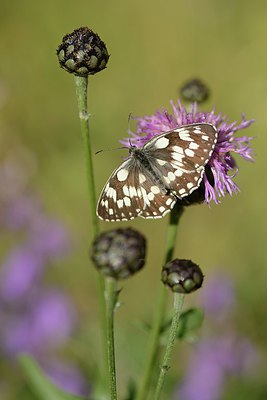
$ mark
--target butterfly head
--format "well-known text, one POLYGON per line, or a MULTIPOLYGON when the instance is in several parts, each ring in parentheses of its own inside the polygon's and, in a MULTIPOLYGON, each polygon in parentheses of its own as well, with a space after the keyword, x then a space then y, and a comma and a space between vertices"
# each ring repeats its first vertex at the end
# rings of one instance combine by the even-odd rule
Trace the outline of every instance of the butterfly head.
POLYGON ((136 151, 137 147, 136 145, 132 145, 130 142, 129 153, 129 155, 131 155, 136 151))

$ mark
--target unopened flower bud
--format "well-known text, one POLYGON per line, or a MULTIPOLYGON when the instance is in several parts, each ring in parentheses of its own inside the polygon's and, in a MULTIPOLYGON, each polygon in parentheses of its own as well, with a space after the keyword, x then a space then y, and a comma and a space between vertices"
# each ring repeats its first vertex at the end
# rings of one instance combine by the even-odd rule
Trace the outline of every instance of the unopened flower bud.
POLYGON ((181 89, 180 92, 182 97, 185 101, 201 103, 207 100, 209 96, 209 90, 207 86, 201 81, 198 79, 192 79, 184 84, 181 89))
POLYGON ((137 272, 144 266, 146 251, 146 239, 137 231, 130 228, 120 228, 100 234, 93 243, 91 256, 96 268, 100 270, 102 274, 112 277, 118 280, 127 278, 137 272))
POLYGON ((203 280, 203 274, 199 266, 194 263, 190 260, 184 260, 176 259, 169 262, 163 267, 162 272, 162 279, 163 283, 169 287, 173 292, 182 293, 190 293, 196 290, 201 287, 203 280))
POLYGON ((105 68, 109 58, 109 55, 105 43, 101 40, 99 36, 90 29, 86 27, 82 27, 75 30, 71 33, 64 36, 57 50, 57 54, 60 65, 65 70, 78 76, 86 77, 86 76, 95 74, 105 68))

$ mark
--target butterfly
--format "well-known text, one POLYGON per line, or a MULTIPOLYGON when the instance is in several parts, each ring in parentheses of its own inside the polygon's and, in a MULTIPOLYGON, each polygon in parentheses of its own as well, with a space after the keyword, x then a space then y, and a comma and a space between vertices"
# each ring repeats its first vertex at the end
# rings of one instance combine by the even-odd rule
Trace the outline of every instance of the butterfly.
POLYGON ((155 136, 144 144, 141 148, 131 145, 129 149, 129 156, 118 168, 114 170, 103 189, 97 205, 97 214, 100 219, 107 221, 125 221, 133 219, 139 216, 145 218, 161 218, 173 208, 177 200, 189 195, 200 186, 206 166, 215 148, 218 134, 215 127, 208 123, 195 123, 178 127, 155 136))

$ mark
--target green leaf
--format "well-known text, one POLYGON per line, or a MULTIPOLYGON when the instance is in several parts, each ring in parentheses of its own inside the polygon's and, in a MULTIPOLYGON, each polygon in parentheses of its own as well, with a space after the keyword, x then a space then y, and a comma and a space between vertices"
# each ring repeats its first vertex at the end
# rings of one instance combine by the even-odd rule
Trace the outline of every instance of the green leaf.
POLYGON ((204 313, 202 309, 198 308, 191 308, 193 309, 189 309, 182 313, 180 320, 177 336, 179 339, 183 339, 190 340, 190 341, 195 340, 196 336, 196 332, 201 326, 203 322, 204 317, 204 313))
POLYGON ((42 370, 38 365, 30 356, 26 355, 21 355, 19 359, 20 364, 26 376, 26 378, 32 390, 36 395, 38 399, 43 400, 81 400, 82 397, 77 396, 67 393, 60 389, 49 380, 46 376, 42 370))

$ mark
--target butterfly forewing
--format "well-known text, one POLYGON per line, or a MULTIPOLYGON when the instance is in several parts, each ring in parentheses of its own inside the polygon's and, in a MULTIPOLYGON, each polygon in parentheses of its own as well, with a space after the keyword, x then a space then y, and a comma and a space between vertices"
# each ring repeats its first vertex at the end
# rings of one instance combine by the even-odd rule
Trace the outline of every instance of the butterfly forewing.
POLYGON ((199 187, 203 177, 205 167, 211 156, 217 140, 217 129, 208 123, 186 125, 161 134, 152 138, 140 150, 131 145, 130 151, 132 155, 114 171, 102 191, 97 208, 97 215, 102 219, 108 221, 118 221, 129 220, 139 216, 146 218, 160 218, 172 209, 177 199, 187 196, 199 187))

